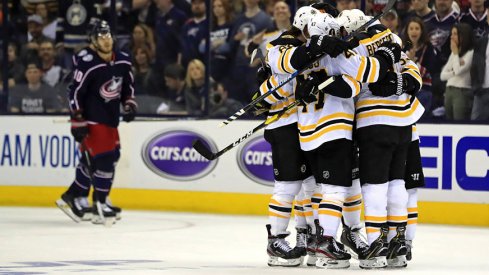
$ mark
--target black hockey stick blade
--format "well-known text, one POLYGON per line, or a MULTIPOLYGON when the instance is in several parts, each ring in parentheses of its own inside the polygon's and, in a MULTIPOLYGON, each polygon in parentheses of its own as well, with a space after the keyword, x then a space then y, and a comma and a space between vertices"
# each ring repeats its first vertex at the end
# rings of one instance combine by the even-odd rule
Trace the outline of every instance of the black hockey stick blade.
POLYGON ((210 151, 210 149, 205 146, 202 142, 201 140, 197 139, 193 141, 192 146, 195 150, 205 158, 209 160, 213 160, 217 158, 216 154, 210 151))

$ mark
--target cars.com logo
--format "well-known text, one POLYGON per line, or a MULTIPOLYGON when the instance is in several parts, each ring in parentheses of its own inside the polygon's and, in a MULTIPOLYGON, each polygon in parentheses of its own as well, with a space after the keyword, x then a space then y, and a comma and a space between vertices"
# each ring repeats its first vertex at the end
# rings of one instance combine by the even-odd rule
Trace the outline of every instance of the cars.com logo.
POLYGON ((217 164, 217 160, 209 161, 199 154, 196 150, 192 148, 192 140, 199 139, 213 151, 216 151, 216 145, 210 139, 192 131, 186 130, 169 130, 156 134, 143 144, 142 157, 144 162, 150 170, 163 177, 178 180, 188 181, 203 177, 212 171, 217 164))
POLYGON ((241 146, 237 155, 238 159, 238 164, 242 172, 251 179, 258 183, 269 186, 273 186, 274 184, 273 165, 271 147, 269 143, 261 136, 259 136, 250 140, 242 146, 241 146))

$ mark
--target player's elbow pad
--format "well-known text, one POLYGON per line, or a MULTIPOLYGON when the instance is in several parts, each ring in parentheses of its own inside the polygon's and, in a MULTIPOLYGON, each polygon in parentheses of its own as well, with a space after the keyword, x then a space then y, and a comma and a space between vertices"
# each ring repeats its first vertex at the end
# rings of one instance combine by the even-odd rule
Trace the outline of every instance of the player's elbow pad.
POLYGON ((309 54, 306 48, 306 46, 300 46, 295 49, 295 50, 290 60, 290 62, 293 68, 297 70, 304 69, 313 59, 309 54))
POLYGON ((412 96, 414 96, 421 88, 421 83, 411 75, 407 73, 403 73, 403 86, 404 92, 412 96))
POLYGON ((321 91, 330 95, 342 98, 350 98, 354 96, 355 94, 351 87, 345 81, 342 77, 335 77, 335 80, 321 91))

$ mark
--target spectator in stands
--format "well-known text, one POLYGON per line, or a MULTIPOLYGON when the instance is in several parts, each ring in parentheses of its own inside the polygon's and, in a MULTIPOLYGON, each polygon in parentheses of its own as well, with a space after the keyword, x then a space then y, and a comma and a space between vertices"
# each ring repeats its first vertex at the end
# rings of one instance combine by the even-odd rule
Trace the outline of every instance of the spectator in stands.
POLYGON ((213 8, 213 13, 211 25, 210 40, 211 45, 210 49, 211 53, 211 76, 217 81, 219 81, 228 75, 230 61, 231 51, 229 43, 230 36, 233 26, 233 15, 231 6, 229 0, 212 0, 213 8))
POLYGON ((186 87, 184 93, 185 95, 186 109, 189 115, 202 115, 205 109, 206 88, 205 85, 205 66, 203 62, 197 59, 194 59, 189 62, 185 79, 186 87))
POLYGON ((52 87, 55 87, 62 79, 65 73, 62 68, 62 67, 56 64, 56 54, 53 41, 49 40, 44 40, 46 41, 41 42, 39 48, 39 57, 41 61, 42 65, 43 76, 42 78, 43 82, 47 84, 52 87))
POLYGON ((55 91, 48 85, 41 82, 42 74, 40 62, 36 61, 29 61, 26 66, 25 75, 27 81, 27 85, 16 85, 9 93, 8 111, 12 113, 30 114, 37 113, 53 113, 60 109, 60 105, 55 91))
POLYGON ((133 53, 134 59, 134 80, 135 90, 138 96, 143 95, 155 97, 159 97, 160 98, 164 96, 164 88, 162 82, 158 82, 158 78, 157 74, 151 66, 151 62, 150 58, 151 53, 149 48, 144 45, 140 45, 135 48, 133 53))
POLYGON ((155 25, 155 23, 158 11, 155 1, 151 0, 141 0, 137 1, 133 1, 132 11, 130 16, 133 18, 136 18, 137 23, 141 23, 145 24, 151 28, 154 29, 155 25))
POLYGON ((72 56, 80 50, 88 45, 88 35, 87 30, 90 30, 90 22, 94 22, 99 15, 95 7, 93 0, 84 0, 70 1, 58 0, 59 6, 59 11, 57 20, 57 24, 55 46, 58 52, 58 56, 63 60, 61 66, 65 68, 72 69, 73 64, 72 56))
POLYGON ((392 33, 398 34, 399 19, 398 16, 397 12, 394 10, 390 10, 392 11, 387 12, 380 20, 383 25, 390 29, 392 33))
POLYGON ((57 20, 55 20, 51 14, 53 14, 49 12, 45 3, 39 2, 41 3, 36 4, 35 9, 35 14, 39 15, 42 18, 43 22, 43 28, 42 33, 47 37, 50 39, 55 40, 56 38, 56 34, 57 20))
POLYGON ((471 120, 482 121, 489 121, 489 55, 488 33, 487 33, 475 43, 473 61, 471 71, 471 82, 474 93, 473 109, 471 115, 471 120))
POLYGON ((427 34, 423 20, 418 17, 411 17, 411 19, 407 22, 403 45, 405 46, 404 50, 410 59, 418 65, 423 82, 422 88, 416 95, 425 109, 424 116, 429 116, 431 113, 432 97, 432 79, 430 73, 432 70, 436 70, 437 63, 437 50, 429 43, 427 34))
POLYGON ((129 45, 130 49, 125 49, 126 52, 130 52, 134 55, 135 50, 139 47, 144 47, 148 48, 150 54, 149 56, 151 65, 154 62, 156 47, 153 30, 147 25, 142 23, 138 23, 133 29, 132 34, 132 39, 129 45))
POLYGON ((209 32, 208 27, 208 22, 206 18, 206 7, 205 0, 192 0, 191 5, 192 13, 193 17, 188 20, 182 28, 181 39, 182 43, 181 52, 181 65, 186 66, 190 60, 194 59, 198 59, 204 62, 205 46, 205 39, 209 32))
POLYGON ((36 42, 38 43, 49 38, 43 34, 43 20, 40 15, 34 14, 34 15, 30 15, 28 18, 28 28, 27 41, 28 43, 32 42, 36 42))
POLYGON ((235 53, 234 62, 232 68, 231 83, 240 83, 240 85, 230 85, 229 82, 225 84, 230 93, 230 97, 238 100, 242 102, 248 102, 257 86, 255 79, 256 67, 251 67, 249 60, 246 56, 244 50, 253 36, 267 29, 272 27, 272 20, 265 12, 261 10, 258 4, 260 0, 244 0, 245 8, 245 12, 240 16, 236 20, 231 40, 232 44, 232 52, 235 53))
POLYGON ((209 116, 212 117, 227 117, 235 113, 235 112, 244 106, 238 101, 228 97, 228 92, 225 88, 221 83, 217 83, 213 91, 209 96, 210 107, 209 116))
POLYGON ((156 65, 158 69, 163 69, 167 64, 176 63, 179 51, 181 46, 180 39, 181 28, 187 19, 187 17, 183 11, 174 6, 173 0, 155 0, 159 14, 157 18, 155 27, 156 45, 157 50, 156 55, 156 65))
POLYGON ((443 68, 441 74, 441 79, 448 82, 445 94, 445 114, 447 119, 452 120, 466 120, 470 118, 472 108, 473 96, 473 91, 471 87, 470 69, 472 63, 474 42, 472 28, 467 23, 460 23, 452 27, 450 41, 451 54, 447 63, 443 68))
POLYGON ((185 69, 181 65, 177 64, 169 64, 165 69, 164 73, 164 77, 167 89, 167 98, 161 103, 157 109, 157 114, 162 114, 170 112, 182 112, 187 110, 185 100, 186 81, 185 80, 185 69))
POLYGON ((460 18, 460 22, 469 24, 473 28, 475 36, 475 39, 479 39, 489 32, 488 16, 486 8, 484 6, 484 0, 470 0, 470 9, 465 13, 461 14, 460 18))
POLYGON ((433 116, 440 117, 444 116, 444 108, 443 110, 444 102, 443 95, 446 87, 446 83, 441 81, 440 76, 441 68, 448 60, 451 53, 450 48, 450 39, 449 39, 451 30, 454 24, 458 23, 458 14, 452 8, 453 0, 435 0, 436 15, 425 21, 425 25, 427 30, 430 42, 437 50, 440 53, 437 55, 438 59, 437 63, 442 65, 435 70, 431 72, 432 80, 433 104, 433 116))
MULTIPOLYGON (((16 85, 24 81, 25 76, 25 69, 22 63, 17 54, 18 53, 17 46, 11 42, 8 46, 8 53, 7 51, 8 59, 8 88, 12 88, 16 85)), ((4 91, 3 90, 3 78, 2 76, 3 70, 0 70, 0 79, 2 80, 0 84, 0 90, 4 91)))
MULTIPOLYGON (((267 44, 272 41, 279 37, 283 32, 291 28, 291 12, 289 7, 286 2, 282 0, 278 0, 275 4, 273 12, 273 24, 272 28, 267 29, 259 33, 253 37, 246 49, 247 49, 246 54, 249 58, 253 49, 259 47, 259 54, 257 54, 257 57, 261 57, 263 58, 267 51, 267 44)), ((255 65, 260 64, 258 59, 255 65)))
POLYGON ((425 22, 429 20, 433 17, 435 16, 435 12, 429 7, 429 0, 411 0, 411 6, 412 12, 408 13, 408 15, 405 20, 409 20, 411 16, 416 16, 420 18, 425 22))
POLYGON ((344 10, 355 9, 357 8, 356 5, 355 1, 351 0, 337 0, 336 8, 338 9, 338 12, 340 12, 344 10))

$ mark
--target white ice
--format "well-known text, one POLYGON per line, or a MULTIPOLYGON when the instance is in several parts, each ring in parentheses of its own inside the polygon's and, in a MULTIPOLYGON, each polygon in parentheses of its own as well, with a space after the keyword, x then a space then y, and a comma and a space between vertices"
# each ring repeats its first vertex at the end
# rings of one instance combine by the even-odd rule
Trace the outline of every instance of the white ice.
MULTIPOLYGON (((214 274, 251 274, 255 275, 268 274, 396 274, 400 273, 407 274, 489 274, 489 228, 453 226, 419 225, 414 247, 413 260, 405 270, 382 270, 368 271, 359 269, 357 261, 352 260, 352 266, 346 270, 328 270, 304 267, 296 268, 271 268, 266 265, 266 217, 131 211, 124 211, 122 220, 111 228, 107 228, 87 222, 76 224, 56 208, 21 208, 1 207, 0 212, 0 274, 214 274)), ((293 244, 295 237, 291 234, 290 239, 293 244)))

